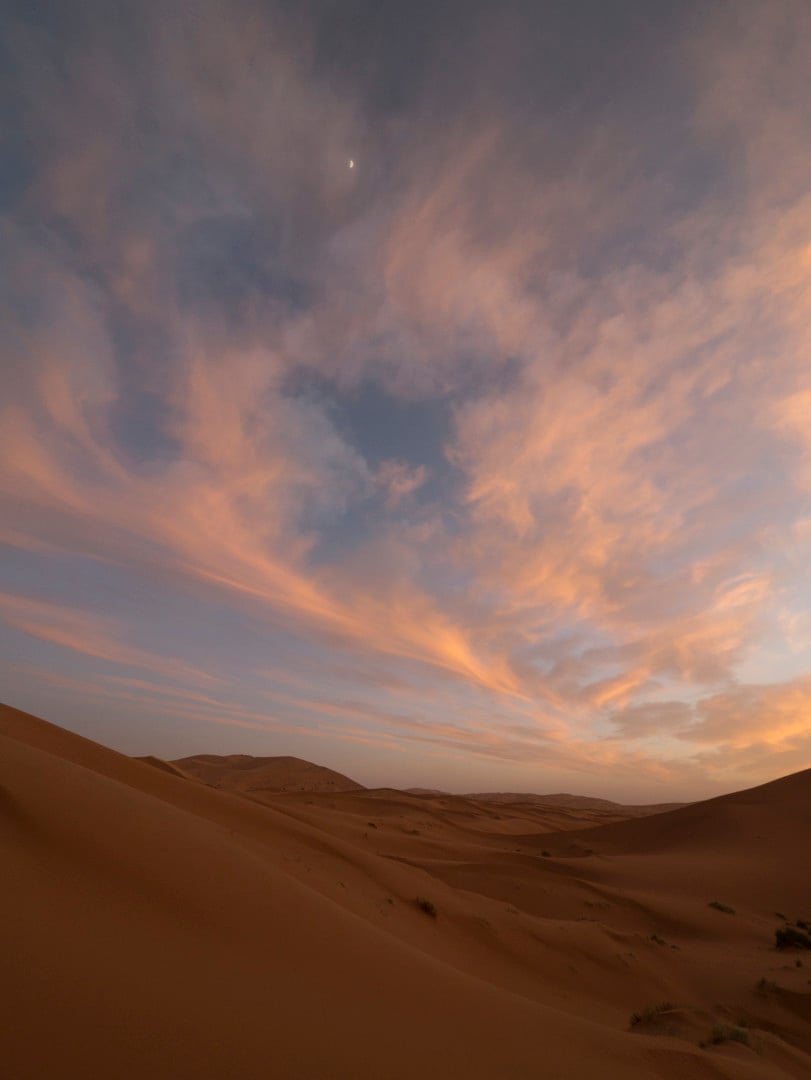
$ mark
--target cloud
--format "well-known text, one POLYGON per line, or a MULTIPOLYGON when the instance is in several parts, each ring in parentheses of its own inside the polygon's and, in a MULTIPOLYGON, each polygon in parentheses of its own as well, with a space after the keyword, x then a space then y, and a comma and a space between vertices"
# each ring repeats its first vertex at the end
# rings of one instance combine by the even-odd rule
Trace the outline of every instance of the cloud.
POLYGON ((755 686, 740 686, 723 693, 703 699, 697 706, 698 721, 682 729, 681 737, 692 742, 727 746, 731 749, 773 749, 788 745, 797 740, 811 738, 811 678, 802 678, 784 684, 755 686))
POLYGON ((795 473, 795 481, 800 490, 811 491, 811 434, 809 430, 808 417, 811 413, 811 388, 807 389, 803 387, 795 391, 776 403, 774 410, 774 423, 777 430, 783 433, 791 441, 798 444, 802 454, 795 473))
POLYGON ((610 738, 635 740, 651 737, 659 737, 683 730, 693 717, 693 711, 690 705, 679 701, 663 701, 646 703, 625 708, 611 715, 609 719, 615 730, 610 738))
POLYGON ((124 667, 136 667, 152 671, 165 677, 209 685, 219 681, 215 676, 181 660, 154 653, 123 641, 124 631, 114 620, 60 605, 24 596, 0 593, 0 617, 10 626, 30 636, 97 660, 124 667))
MULTIPOLYGON (((807 6, 789 0, 750 11, 702 14, 702 33, 674 33, 666 79, 639 67, 652 101, 609 64, 617 94, 572 93, 565 77, 522 75, 522 17, 490 37, 477 15, 450 62, 461 74, 479 56, 475 93, 451 88, 429 48, 398 109, 368 95, 363 78, 322 62, 315 16, 294 21, 275 5, 200 3, 194 14, 122 14, 126 49, 114 24, 83 9, 58 58, 47 26, 14 28, 19 58, 11 83, 36 149, 30 184, 0 222, 11 287, 3 296, 1 362, 8 377, 0 408, 0 537, 44 592, 72 558, 167 593, 167 615, 187 627, 198 604, 223 628, 237 621, 255 653, 305 641, 281 706, 300 721, 329 718, 334 735, 504 760, 557 760, 564 768, 677 776, 694 785, 723 767, 703 755, 728 748, 731 771, 753 745, 802 746, 801 692, 791 673, 801 660, 807 612, 803 498, 809 489, 808 376, 811 203, 801 182, 809 163, 801 90, 807 80, 807 6), (375 447, 339 403, 369 384, 390 400, 443 405, 440 447, 415 465, 406 452, 375 447), (788 673, 783 688, 747 689, 746 665, 765 665, 776 649, 788 673), (345 691, 328 699, 328 677, 341 665, 376 701, 345 691), (321 692, 307 690, 313 668, 324 681, 321 692)), ((5 620, 20 632, 99 660, 191 680, 206 665, 184 667, 129 643, 130 614, 118 607, 98 613, 28 596, 12 570, 3 580, 5 620)), ((244 720, 253 723, 280 680, 257 674, 244 720)))
POLYGON ((413 467, 404 462, 393 460, 387 460, 380 463, 374 478, 375 485, 383 492, 385 502, 388 508, 395 508, 406 498, 421 487, 425 482, 428 476, 428 471, 424 465, 413 467))

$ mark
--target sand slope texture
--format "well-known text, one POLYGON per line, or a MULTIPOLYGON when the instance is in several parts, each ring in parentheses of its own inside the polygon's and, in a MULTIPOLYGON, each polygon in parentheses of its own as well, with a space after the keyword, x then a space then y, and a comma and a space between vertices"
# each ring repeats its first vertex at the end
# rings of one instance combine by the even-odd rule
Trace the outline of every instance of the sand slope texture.
POLYGON ((252 793, 272 791, 300 791, 334 792, 362 790, 362 785, 337 772, 295 757, 255 757, 248 755, 197 755, 168 763, 173 767, 214 787, 235 792, 252 793))
POLYGON ((130 759, 17 710, 0 709, 0 945, 3 961, 0 1068, 8 1080, 245 1078, 538 1080, 542 1078, 750 1078, 811 1077, 811 951, 775 949, 774 929, 811 918, 811 882, 802 837, 808 835, 811 771, 748 792, 666 813, 596 826, 588 808, 486 803, 461 797, 352 789, 272 790, 274 778, 258 788, 213 788, 189 776, 192 764, 130 759))

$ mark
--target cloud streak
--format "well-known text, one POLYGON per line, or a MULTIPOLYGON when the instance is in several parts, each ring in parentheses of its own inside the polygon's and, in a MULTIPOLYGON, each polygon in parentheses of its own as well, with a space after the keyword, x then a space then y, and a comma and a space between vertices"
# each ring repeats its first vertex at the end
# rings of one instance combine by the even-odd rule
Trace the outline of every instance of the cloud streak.
POLYGON ((240 684, 246 724, 271 701, 276 731, 311 729, 365 744, 384 773, 383 745, 420 768, 416 748, 502 762, 504 780, 537 760, 540 786, 553 768, 684 783, 687 796, 802 761, 809 733, 800 676, 808 651, 807 495, 811 482, 808 373, 811 204, 802 181, 811 163, 801 93, 810 67, 799 43, 811 32, 806 5, 791 0, 674 23, 656 71, 646 61, 646 30, 629 17, 605 54, 573 35, 563 16, 511 10, 498 35, 478 8, 448 56, 425 39, 408 75, 387 38, 391 66, 335 65, 342 36, 316 5, 296 20, 280 6, 210 2, 190 17, 181 4, 144 12, 123 4, 120 26, 81 3, 68 26, 15 24, 7 79, 31 154, 0 216, 9 287, 2 299, 4 391, 0 408, 0 539, 8 556, 0 610, 22 660, 35 639, 100 665, 139 669, 165 681, 166 695, 143 708, 180 717, 171 682, 240 684), (567 58, 593 72, 593 89, 572 82, 546 41, 556 19, 567 58), (183 641, 176 660, 144 647, 151 634, 183 641))

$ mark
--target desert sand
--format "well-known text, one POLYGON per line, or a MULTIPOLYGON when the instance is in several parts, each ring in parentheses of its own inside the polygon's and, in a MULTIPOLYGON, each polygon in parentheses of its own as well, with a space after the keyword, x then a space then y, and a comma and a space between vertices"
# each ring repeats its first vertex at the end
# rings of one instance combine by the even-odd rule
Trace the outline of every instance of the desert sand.
MULTIPOLYGON (((306 791, 324 792, 362 790, 362 785, 337 772, 295 757, 254 757, 247 755, 197 755, 164 764, 185 774, 196 778, 213 787, 245 794, 267 792, 306 791)), ((159 759, 152 759, 153 764, 159 759)))
POLYGON ((811 951, 775 949, 774 929, 811 917, 811 868, 805 852, 811 825, 811 769, 748 791, 656 814, 594 801, 472 797, 365 789, 348 778, 297 759, 187 758, 175 763, 131 759, 12 708, 0 709, 0 933, 3 962, 0 1067, 7 1080, 262 1078, 533 1080, 544 1078, 767 1078, 811 1076, 811 951))

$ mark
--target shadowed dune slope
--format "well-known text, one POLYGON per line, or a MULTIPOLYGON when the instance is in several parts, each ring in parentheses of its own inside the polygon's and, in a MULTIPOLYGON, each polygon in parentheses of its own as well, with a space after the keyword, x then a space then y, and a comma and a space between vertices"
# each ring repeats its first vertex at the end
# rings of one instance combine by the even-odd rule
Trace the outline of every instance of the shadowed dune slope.
POLYGON ((546 850, 596 885, 667 893, 745 909, 773 921, 774 913, 785 913, 794 918, 811 919, 811 866, 805 855, 806 839, 811 833, 811 770, 805 770, 757 787, 691 805, 659 815, 543 836, 524 835, 519 839, 533 851, 546 850))
POLYGON ((782 848, 786 855, 796 851, 797 831, 811 832, 811 768, 747 790, 670 810, 656 816, 610 824, 596 829, 584 829, 566 835, 567 843, 592 844, 600 852, 621 854, 673 851, 727 850, 761 839, 782 848))
MULTIPOLYGON (((546 1078, 770 1078, 802 1076, 808 1061, 796 1044, 782 1042, 765 1056, 738 1045, 709 1051, 660 1031, 628 1032, 626 1002, 684 984, 697 959, 646 947, 644 962, 635 968, 621 955, 633 941, 597 925, 544 920, 483 895, 488 869, 461 889, 389 852, 383 828, 334 837, 324 812, 315 823, 285 812, 283 795, 274 807, 196 783, 141 761, 133 760, 13 709, 0 707, 0 857, 5 875, 0 897, 0 947, 3 959, 0 1041, 2 1075, 14 1080, 114 1077, 118 1080, 309 1078, 412 1080, 413 1076, 511 1080, 546 1078), (435 900, 439 916, 431 919, 413 903, 419 894, 435 900)), ((560 871, 522 854, 515 863, 543 890, 552 887, 560 871)), ((487 868, 505 863, 509 852, 478 848, 487 868)), ((782 991, 794 1012, 806 1004, 798 988, 782 991)), ((461 862, 454 840, 444 854, 461 862)))
POLYGON ((167 773, 183 778, 188 779, 189 775, 173 764, 152 755, 146 755, 135 759, 167 773))

